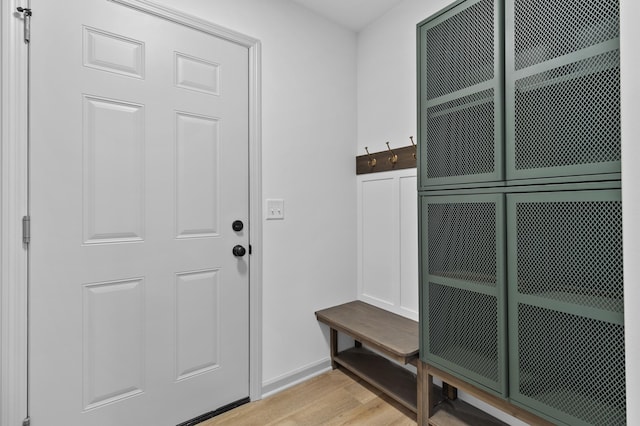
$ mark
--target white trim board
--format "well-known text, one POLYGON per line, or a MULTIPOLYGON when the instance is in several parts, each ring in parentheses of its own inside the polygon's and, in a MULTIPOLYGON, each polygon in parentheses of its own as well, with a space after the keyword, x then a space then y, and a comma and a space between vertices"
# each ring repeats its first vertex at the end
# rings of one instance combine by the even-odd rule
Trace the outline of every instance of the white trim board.
MULTIPOLYGON (((6 0, 0 5, 1 57, 1 125, 0 166, 0 242, 0 371, 2 378, 0 390, 0 426, 14 426, 22 423, 28 413, 27 382, 27 321, 26 252, 21 242, 21 220, 26 211, 27 188, 26 118, 26 72, 27 50, 22 38, 22 24, 20 15, 15 12, 17 6, 25 6, 25 0, 6 0)), ((262 245, 261 120, 261 42, 256 39, 170 8, 158 5, 146 0, 105 0, 138 10, 247 47, 249 58, 249 191, 250 242, 252 249, 250 272, 249 327, 250 336, 249 395, 252 400, 260 399, 262 395, 262 245)))
POLYGON ((21 221, 26 212, 26 127, 26 94, 27 88, 26 73, 27 49, 23 39, 22 17, 16 13, 16 7, 25 5, 25 1, 9 0, 2 2, 0 7, 1 53, 0 125, 1 131, 0 162, 0 352, 0 374, 2 378, 0 390, 0 424, 5 426, 22 424, 27 414, 27 288, 26 284, 27 254, 21 242, 21 221))

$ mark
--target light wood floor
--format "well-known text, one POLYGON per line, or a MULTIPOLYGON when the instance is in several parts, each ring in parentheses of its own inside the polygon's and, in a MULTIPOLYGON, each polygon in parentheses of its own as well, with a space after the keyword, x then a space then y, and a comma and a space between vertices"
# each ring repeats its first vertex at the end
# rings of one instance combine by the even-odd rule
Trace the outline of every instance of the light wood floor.
POLYGON ((341 370, 333 370, 262 400, 247 404, 199 424, 198 426, 239 425, 255 425, 312 426, 319 425, 416 426, 416 415, 409 410, 385 396, 359 379, 341 370))

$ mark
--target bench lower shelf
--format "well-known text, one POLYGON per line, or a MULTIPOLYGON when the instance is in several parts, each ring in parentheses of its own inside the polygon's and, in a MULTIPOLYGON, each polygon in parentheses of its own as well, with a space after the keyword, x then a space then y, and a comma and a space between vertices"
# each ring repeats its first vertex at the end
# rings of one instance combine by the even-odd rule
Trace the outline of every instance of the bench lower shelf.
POLYGON ((367 349, 362 347, 356 347, 340 352, 333 357, 333 361, 340 366, 348 370, 354 374, 389 396, 412 411, 417 413, 417 396, 416 375, 404 368, 383 357, 378 355, 367 349))

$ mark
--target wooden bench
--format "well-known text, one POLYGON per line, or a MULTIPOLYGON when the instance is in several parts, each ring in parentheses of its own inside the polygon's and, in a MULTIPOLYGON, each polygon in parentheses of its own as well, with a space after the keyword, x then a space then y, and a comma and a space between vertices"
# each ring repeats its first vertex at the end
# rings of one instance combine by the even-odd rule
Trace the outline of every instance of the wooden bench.
POLYGON ((421 426, 497 426, 506 424, 456 398, 450 399, 446 396, 438 397, 441 390, 432 383, 434 376, 514 416, 534 424, 541 424, 540 419, 498 398, 476 388, 419 360, 419 328, 417 322, 360 301, 354 301, 315 312, 317 320, 329 326, 330 332, 331 359, 333 368, 340 367, 348 370, 417 414, 417 423, 421 426), (355 347, 338 352, 338 331, 355 339, 355 347), (417 376, 399 364, 414 364, 417 368, 417 376), (364 348, 363 344, 375 351, 364 348))
POLYGON ((330 330, 331 359, 333 368, 340 366, 350 371, 414 412, 418 409, 418 389, 416 375, 398 364, 412 364, 418 366, 419 344, 419 331, 417 322, 360 301, 355 301, 315 312, 318 321, 329 326, 330 330), (338 352, 338 331, 353 338, 356 342, 355 347, 338 352), (384 356, 378 354, 362 346, 363 344, 384 356))

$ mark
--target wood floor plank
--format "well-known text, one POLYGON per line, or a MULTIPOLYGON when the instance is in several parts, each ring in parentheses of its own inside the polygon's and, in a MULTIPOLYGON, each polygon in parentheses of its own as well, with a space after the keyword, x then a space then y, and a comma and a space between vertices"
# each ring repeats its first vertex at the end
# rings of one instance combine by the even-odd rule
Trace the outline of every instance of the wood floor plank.
POLYGON ((296 411, 283 419, 285 423, 273 423, 276 424, 307 425, 321 425, 328 424, 331 419, 335 417, 336 412, 350 411, 362 405, 359 401, 351 396, 344 388, 340 388, 322 395, 317 395, 314 401, 309 403, 302 409, 296 411))
POLYGON ((353 410, 339 414, 323 425, 330 426, 374 425, 386 426, 393 424, 403 419, 409 421, 412 426, 417 423, 412 419, 413 415, 409 410, 403 411, 404 407, 392 405, 389 401, 379 397, 376 397, 367 403, 361 405, 353 410))
POLYGON ((241 424, 250 425, 265 425, 282 419, 296 411, 304 408, 314 401, 314 397, 329 388, 338 389, 352 382, 350 378, 344 375, 328 374, 313 378, 294 387, 290 388, 268 398, 245 405, 201 424, 198 426, 222 425, 220 426, 241 424))
POLYGON ((367 384, 358 378, 356 379, 354 378, 351 382, 346 385, 345 388, 348 392, 362 404, 365 404, 374 399, 379 398, 382 393, 381 391, 367 384))
POLYGON ((311 379, 265 399, 247 404, 199 424, 198 426, 264 426, 268 425, 289 426, 331 426, 354 425, 381 426, 416 426, 415 414, 396 402, 382 395, 374 388, 347 372, 337 369, 311 379))

